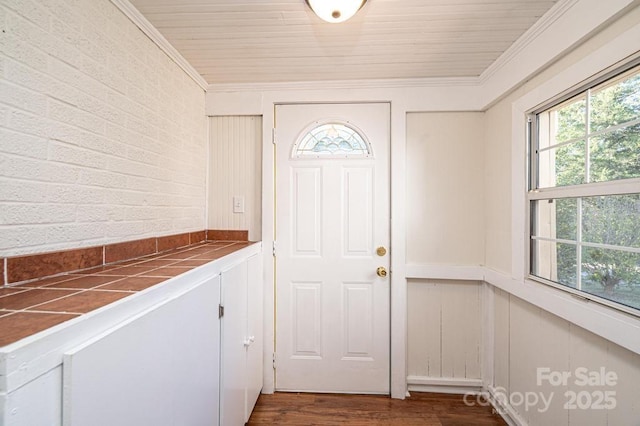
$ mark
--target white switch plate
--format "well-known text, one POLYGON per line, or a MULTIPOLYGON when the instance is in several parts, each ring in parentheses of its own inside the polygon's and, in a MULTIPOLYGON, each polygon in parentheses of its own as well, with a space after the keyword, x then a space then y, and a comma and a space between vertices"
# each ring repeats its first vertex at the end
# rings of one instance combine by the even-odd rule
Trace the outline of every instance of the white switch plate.
POLYGON ((233 212, 236 213, 244 213, 245 211, 245 204, 244 197, 242 196, 234 196, 233 199, 233 212))

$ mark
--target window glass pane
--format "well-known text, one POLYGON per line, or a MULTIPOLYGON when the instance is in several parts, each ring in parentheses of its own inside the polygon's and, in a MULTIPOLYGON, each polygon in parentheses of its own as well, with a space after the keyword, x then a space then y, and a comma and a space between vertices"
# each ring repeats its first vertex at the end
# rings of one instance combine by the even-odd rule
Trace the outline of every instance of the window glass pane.
POLYGON ((575 241, 577 234, 577 200, 573 198, 566 199, 546 200, 538 200, 532 202, 533 235, 545 238, 571 240, 575 241))
POLYGON ((532 264, 531 273, 536 276, 574 288, 577 286, 577 246, 572 244, 563 243, 533 239, 531 244, 532 258, 532 264))
POLYGON ((635 70, 613 80, 605 83, 591 90, 590 113, 590 131, 593 133, 640 118, 640 71, 635 70))
POLYGON ((640 248, 640 194, 632 194, 628 195, 588 197, 582 199, 582 237, 585 242, 636 248, 640 248))
POLYGON ((581 140, 557 147, 548 149, 540 152, 538 165, 539 177, 538 187, 542 188, 580 184, 585 182, 585 165, 586 145, 583 139, 581 140))
POLYGON ((640 177, 640 124, 624 127, 612 132, 608 132, 595 137, 590 142, 590 182, 600 182, 621 179, 640 177))
POLYGON ((636 308, 640 308, 640 253, 629 252, 600 248, 584 247, 582 263, 582 290, 589 293, 636 308))
POLYGON ((575 240, 577 236, 577 199, 571 198, 566 199, 558 199, 553 202, 556 204, 556 222, 557 238, 562 239, 575 240))
POLYGON ((303 136, 301 140, 294 146, 293 157, 312 157, 316 158, 325 157, 348 157, 353 156, 362 157, 371 155, 369 146, 362 136, 354 129, 344 124, 338 123, 329 123, 315 127, 303 136))
POLYGON ((551 115, 549 128, 550 138, 550 146, 567 141, 586 137, 586 97, 583 96, 577 99, 573 99, 549 111, 551 115))

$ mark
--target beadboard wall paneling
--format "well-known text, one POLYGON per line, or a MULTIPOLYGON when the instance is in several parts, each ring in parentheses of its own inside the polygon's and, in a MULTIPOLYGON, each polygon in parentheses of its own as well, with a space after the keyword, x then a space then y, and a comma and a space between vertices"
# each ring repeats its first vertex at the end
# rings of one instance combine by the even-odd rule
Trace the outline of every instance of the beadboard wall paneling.
POLYGON ((502 397, 513 395, 511 407, 523 423, 531 426, 552 424, 564 425, 635 424, 633 419, 640 419, 640 405, 637 401, 637 396, 640 391, 640 355, 634 353, 510 294, 495 288, 494 352, 494 373, 492 386, 502 397), (571 392, 581 396, 580 405, 589 404, 606 391, 615 393, 611 396, 615 401, 615 407, 610 409, 598 409, 584 408, 566 409, 565 404, 570 402, 571 392), (602 369, 617 376, 613 386, 595 384, 581 385, 578 369, 589 374, 601 374, 602 369), (566 385, 550 383, 546 378, 538 382, 538 368, 567 374, 566 385), (534 406, 532 396, 533 392, 551 401, 548 407, 540 401, 534 406), (518 395, 530 396, 531 405, 519 402, 518 395))
POLYGON ((481 315, 481 283, 474 281, 437 280, 425 280, 411 279, 408 284, 408 375, 425 379, 481 379, 481 348, 482 328, 481 315))
POLYGON ((209 208, 208 229, 248 230, 250 241, 261 241, 262 200, 261 196, 262 190, 262 118, 258 116, 220 116, 209 118, 210 134, 210 150, 209 154, 210 168, 209 178, 211 183, 208 196, 209 208), (234 213, 233 197, 244 197, 244 213, 234 213))
POLYGON ((1 2, 0 8, 3 24, 2 73, 0 111, 0 257, 89 246, 205 228, 206 142, 206 118, 204 114, 204 91, 108 0, 89 1, 52 0, 46 2, 24 1, 1 2))

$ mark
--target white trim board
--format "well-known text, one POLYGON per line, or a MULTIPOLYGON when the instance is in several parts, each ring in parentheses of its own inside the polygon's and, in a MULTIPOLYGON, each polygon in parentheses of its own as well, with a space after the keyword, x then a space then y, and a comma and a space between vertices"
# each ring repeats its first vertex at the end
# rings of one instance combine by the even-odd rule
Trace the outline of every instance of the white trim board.
POLYGON ((426 277, 430 277, 427 279, 458 280, 471 280, 480 281, 484 280, 484 270, 483 266, 453 265, 410 264, 405 267, 406 279, 423 279, 426 277))
POLYGON ((511 61, 519 55, 539 37, 542 33, 546 31, 566 12, 573 7, 580 0, 559 0, 537 21, 523 34, 501 55, 491 64, 485 70, 478 79, 482 82, 485 82, 496 74, 511 61))
POLYGON ((195 69, 171 44, 135 7, 127 0, 109 0, 115 6, 133 23, 174 62, 195 82, 206 92, 208 86, 207 82, 195 69))
MULTIPOLYGON (((508 402, 504 400, 504 394, 499 392, 498 389, 492 386, 487 386, 487 390, 491 404, 500 416, 507 422, 509 426, 527 426, 527 422, 520 416, 508 402)), ((503 389, 499 390, 503 392, 503 389)))
POLYGON ((504 404, 504 395, 498 395, 500 389, 490 386, 486 386, 482 379, 441 378, 433 378, 422 376, 407 376, 407 382, 409 391, 420 392, 425 392, 442 393, 464 395, 486 395, 495 411, 511 426, 526 426, 527 424, 509 404, 504 404))
POLYGON ((429 392, 455 394, 478 394, 484 389, 484 384, 482 379, 443 378, 433 378, 421 376, 408 376, 407 379, 408 390, 418 392, 429 392))
POLYGON ((446 377, 440 378, 434 378, 423 376, 411 376, 407 376, 407 382, 409 391, 426 392, 452 393, 457 394, 464 394, 468 392, 477 393, 483 389, 484 384, 482 379, 450 378, 446 377))
POLYGON ((306 90, 332 90, 365 89, 383 89, 429 87, 472 86, 479 86, 479 77, 441 77, 439 78, 388 79, 352 80, 301 81, 291 82, 253 83, 213 83, 208 86, 208 91, 221 92, 271 91, 306 90))
POLYGON ((406 141, 406 116, 408 107, 399 100, 391 109, 391 163, 390 168, 391 188, 391 244, 390 248, 391 264, 391 292, 390 307, 391 359, 390 380, 392 397, 403 399, 407 392, 406 376, 407 372, 407 335, 408 331, 407 308, 407 282, 405 269, 406 261, 406 223, 405 219, 406 193, 405 177, 406 163, 406 144, 398 141, 406 141))
POLYGON ((517 86, 550 65, 564 54, 573 49, 594 35, 608 23, 617 17, 624 11, 635 4, 634 0, 571 0, 560 0, 492 64, 485 71, 479 78, 483 93, 483 102, 487 108, 507 94, 517 86))

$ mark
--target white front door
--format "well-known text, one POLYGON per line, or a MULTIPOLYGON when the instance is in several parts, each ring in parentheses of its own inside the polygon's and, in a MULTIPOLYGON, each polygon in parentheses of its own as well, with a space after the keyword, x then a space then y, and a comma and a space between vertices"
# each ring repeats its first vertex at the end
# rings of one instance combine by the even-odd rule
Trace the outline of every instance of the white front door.
POLYGON ((390 104, 313 104, 309 105, 277 105, 276 112, 276 390, 291 391, 365 393, 389 393, 390 371, 390 283, 389 268, 390 214, 389 158, 390 140, 390 104))

